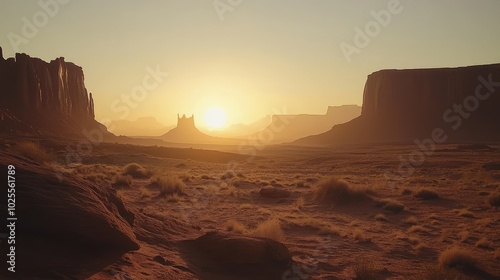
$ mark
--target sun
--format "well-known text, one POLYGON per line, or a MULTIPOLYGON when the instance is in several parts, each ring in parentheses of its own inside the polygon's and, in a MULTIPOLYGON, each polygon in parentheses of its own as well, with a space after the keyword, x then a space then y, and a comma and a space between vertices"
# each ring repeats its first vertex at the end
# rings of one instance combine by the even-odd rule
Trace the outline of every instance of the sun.
POLYGON ((211 129, 219 129, 225 126, 227 121, 226 113, 223 109, 216 107, 212 107, 214 108, 209 108, 206 112, 204 118, 205 124, 211 129))

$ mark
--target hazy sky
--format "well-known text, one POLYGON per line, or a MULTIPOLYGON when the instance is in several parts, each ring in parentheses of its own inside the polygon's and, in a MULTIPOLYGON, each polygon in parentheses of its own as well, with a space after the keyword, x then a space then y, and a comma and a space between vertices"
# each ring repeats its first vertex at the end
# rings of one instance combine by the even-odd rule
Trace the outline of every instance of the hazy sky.
POLYGON ((324 114, 328 105, 361 104, 364 85, 367 74, 385 68, 405 68, 455 66, 495 63, 500 62, 500 0, 490 0, 355 1, 325 0, 159 0, 155 1, 93 0, 46 0, 34 1, 0 0, 0 45, 4 51, 4 57, 14 56, 16 46, 19 51, 47 60, 61 56, 83 67, 87 89, 94 94, 97 120, 107 118, 114 119, 153 116, 166 125, 176 122, 176 113, 196 114, 198 123, 208 108, 219 107, 226 111, 230 122, 251 122, 265 115, 275 112, 324 114), (149 72, 158 68, 162 72, 169 72, 169 77, 160 77, 157 87, 154 77, 148 79, 149 72), (369 42, 359 40, 355 43, 356 27, 364 31, 368 26, 369 42), (359 49, 346 58, 340 46, 343 42, 359 49), (372 11, 378 13, 381 9, 382 24, 376 23, 372 11), (142 96, 137 95, 146 78, 148 88, 142 96), (131 96, 134 89, 136 98, 125 102, 122 96, 131 96), (49 3, 49 9, 43 9, 39 3, 49 3), (390 13, 391 19, 382 16, 390 13))

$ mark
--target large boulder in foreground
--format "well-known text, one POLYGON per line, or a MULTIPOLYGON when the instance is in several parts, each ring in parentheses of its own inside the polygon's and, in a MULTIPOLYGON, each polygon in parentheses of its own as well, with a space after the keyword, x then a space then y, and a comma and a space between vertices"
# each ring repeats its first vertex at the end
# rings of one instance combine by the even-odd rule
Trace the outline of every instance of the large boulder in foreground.
MULTIPOLYGON (((121 200, 113 191, 67 174, 58 178, 57 172, 49 167, 40 165, 32 161, 0 151, 0 163, 6 174, 8 165, 15 166, 16 185, 15 189, 16 199, 15 216, 19 218, 16 224, 16 247, 18 270, 22 273, 30 273, 37 276, 42 274, 49 278, 56 274, 49 273, 70 274, 73 279, 78 272, 76 267, 85 267, 85 257, 92 259, 108 254, 120 255, 131 250, 137 250, 139 246, 131 226, 135 215, 126 209, 121 200), (73 266, 74 271, 65 273, 58 270, 73 266), (51 269, 51 272, 43 272, 44 268, 51 269), (78 261, 71 264, 71 258, 78 261)), ((1 208, 6 209, 4 199, 0 203, 1 208)))
POLYGON ((194 240, 185 241, 185 258, 200 278, 215 279, 225 279, 230 275, 236 279, 279 279, 283 273, 289 266, 292 261, 291 254, 285 245, 272 239, 233 234, 217 232, 209 232, 194 240))

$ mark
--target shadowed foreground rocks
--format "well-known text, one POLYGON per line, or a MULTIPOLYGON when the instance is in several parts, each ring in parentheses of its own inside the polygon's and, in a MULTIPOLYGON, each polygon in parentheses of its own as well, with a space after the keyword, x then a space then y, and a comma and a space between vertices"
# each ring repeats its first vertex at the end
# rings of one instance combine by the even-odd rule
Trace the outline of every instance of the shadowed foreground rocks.
POLYGON ((198 277, 203 280, 212 279, 281 279, 281 277, 292 261, 292 256, 285 245, 272 239, 216 232, 209 232, 194 240, 184 241, 183 246, 183 258, 190 264, 190 268, 195 271, 198 277))
MULTIPOLYGON (((62 279, 67 275, 75 279, 84 279, 101 269, 121 256, 125 252, 139 249, 139 245, 131 227, 134 221, 134 214, 127 210, 120 199, 112 190, 104 189, 87 181, 81 180, 66 173, 60 181, 53 170, 26 159, 0 151, 0 165, 5 168, 9 165, 14 165, 16 172, 16 208, 15 213, 18 218, 16 222, 16 277, 22 276, 22 279, 62 279)), ((0 207, 6 212, 6 205, 2 199, 0 207)), ((1 250, 6 253, 7 248, 1 250)))

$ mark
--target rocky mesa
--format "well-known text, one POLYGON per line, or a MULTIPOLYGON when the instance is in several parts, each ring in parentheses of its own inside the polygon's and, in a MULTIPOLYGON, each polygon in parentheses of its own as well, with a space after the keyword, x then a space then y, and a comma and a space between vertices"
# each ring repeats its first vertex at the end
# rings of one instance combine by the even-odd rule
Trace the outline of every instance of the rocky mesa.
POLYGON ((396 70, 383 70, 375 72, 369 75, 365 85, 362 110, 361 116, 347 123, 335 126, 329 132, 300 139, 294 143, 308 145, 325 145, 351 143, 403 142, 411 143, 418 138, 429 138, 437 128, 447 141, 460 142, 491 141, 500 141, 500 115, 498 111, 500 107, 500 64, 485 65, 451 68, 396 70))
POLYGON ((12 123, 13 118, 32 127, 60 135, 77 135, 84 128, 99 128, 105 131, 105 127, 94 120, 94 105, 92 94, 85 89, 83 69, 75 64, 65 61, 63 57, 58 58, 49 62, 23 54, 18 53, 13 57, 5 59, 0 48, 0 111, 2 123, 0 129, 10 133, 15 132, 21 126, 17 123, 12 123))

